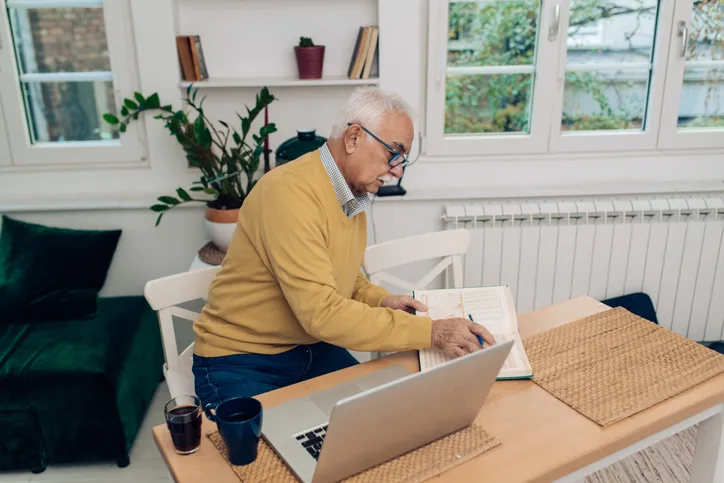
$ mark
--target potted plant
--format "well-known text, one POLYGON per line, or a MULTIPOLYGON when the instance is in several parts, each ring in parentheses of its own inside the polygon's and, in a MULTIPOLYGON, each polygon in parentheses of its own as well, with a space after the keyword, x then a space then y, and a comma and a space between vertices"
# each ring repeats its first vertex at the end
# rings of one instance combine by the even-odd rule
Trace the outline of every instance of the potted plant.
POLYGON ((255 106, 251 109, 247 108, 247 116, 238 115, 240 122, 239 130, 220 120, 218 128, 210 122, 203 109, 203 97, 198 104, 196 100, 198 90, 189 85, 183 102, 192 108, 188 114, 182 110, 175 111, 170 105, 162 105, 156 92, 146 98, 136 91, 133 99, 124 98, 120 119, 112 113, 106 113, 103 117, 106 122, 117 127, 122 134, 128 125, 146 111, 158 111, 154 118, 165 122, 165 126, 181 145, 186 154, 187 162, 200 170, 200 178, 187 190, 179 187, 173 195, 165 195, 158 198, 159 203, 153 205, 149 208, 157 214, 156 227, 168 210, 187 202, 200 202, 206 204, 205 220, 211 241, 223 251, 227 249, 237 220, 239 209, 258 180, 255 178, 264 149, 264 142, 269 134, 276 132, 275 124, 265 122, 258 134, 252 134, 253 143, 248 142, 247 137, 256 118, 275 98, 265 86, 256 96, 255 106), (205 197, 194 197, 188 192, 209 195, 205 197), (188 115, 195 112, 193 118, 188 115))
POLYGON ((314 44, 311 38, 305 37, 300 37, 299 45, 294 47, 298 69, 300 79, 321 79, 323 70, 325 46, 314 44))

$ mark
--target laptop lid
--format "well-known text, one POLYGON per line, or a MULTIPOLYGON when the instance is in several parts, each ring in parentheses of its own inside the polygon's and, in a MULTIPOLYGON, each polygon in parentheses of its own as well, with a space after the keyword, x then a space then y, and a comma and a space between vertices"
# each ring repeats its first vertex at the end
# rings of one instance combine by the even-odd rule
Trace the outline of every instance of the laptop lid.
POLYGON ((327 433, 312 481, 318 483, 337 481, 410 451, 471 424, 477 416, 514 342, 508 341, 461 357, 424 372, 419 372, 356 395, 338 401, 332 412, 327 433))

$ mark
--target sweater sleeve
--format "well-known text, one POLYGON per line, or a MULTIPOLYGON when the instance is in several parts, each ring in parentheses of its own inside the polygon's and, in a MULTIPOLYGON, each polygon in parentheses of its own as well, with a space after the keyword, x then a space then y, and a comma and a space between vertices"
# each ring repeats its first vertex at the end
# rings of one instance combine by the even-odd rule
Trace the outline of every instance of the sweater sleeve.
POLYGON ((382 300, 391 294, 387 290, 370 282, 362 273, 358 273, 352 296, 354 300, 364 303, 372 307, 379 307, 382 300))
MULTIPOLYGON (((276 278, 287 301, 297 319, 307 333, 319 340, 350 349, 362 351, 401 351, 431 347, 431 319, 388 308, 372 307, 359 301, 342 297, 337 291, 322 229, 324 215, 314 196, 294 183, 280 183, 273 191, 266 194, 262 209, 259 231, 262 247, 269 259, 270 268, 276 278)), ((379 292, 373 288, 361 286, 362 291, 369 300, 374 299, 379 292)))

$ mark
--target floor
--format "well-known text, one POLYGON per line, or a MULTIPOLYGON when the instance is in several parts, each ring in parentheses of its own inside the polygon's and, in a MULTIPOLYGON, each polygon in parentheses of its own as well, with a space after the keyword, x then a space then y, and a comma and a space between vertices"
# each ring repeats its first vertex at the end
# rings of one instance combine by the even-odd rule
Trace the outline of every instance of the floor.
POLYGON ((98 483, 102 482, 115 483, 154 483, 161 482, 168 483, 170 479, 167 469, 153 441, 151 431, 152 427, 165 423, 163 409, 165 404, 170 398, 167 386, 163 383, 159 387, 153 399, 130 455, 131 464, 124 468, 118 468, 113 462, 81 465, 48 466, 44 472, 39 474, 33 474, 29 472, 22 472, 0 473, 0 483, 25 483, 29 482, 38 483, 98 483))
MULTIPOLYGON (((0 473, 0 483, 86 483, 97 482, 120 483, 143 483, 170 482, 170 477, 153 441, 151 431, 152 427, 164 423, 163 406, 170 398, 166 383, 159 385, 130 456, 131 464, 125 468, 118 468, 113 462, 87 465, 49 466, 44 473, 35 475, 29 472, 0 473)), ((688 481, 693 454, 696 428, 690 428, 622 461, 600 471, 586 478, 586 483, 684 483, 688 481)))

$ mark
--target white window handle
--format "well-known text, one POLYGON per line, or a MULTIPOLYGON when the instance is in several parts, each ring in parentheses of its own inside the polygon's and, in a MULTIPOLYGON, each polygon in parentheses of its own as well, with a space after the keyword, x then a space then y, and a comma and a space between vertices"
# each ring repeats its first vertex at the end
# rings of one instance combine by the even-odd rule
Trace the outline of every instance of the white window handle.
POLYGON ((554 12, 553 21, 549 28, 548 39, 551 41, 555 40, 557 36, 559 31, 560 21, 560 4, 555 4, 554 8, 554 12))
POLYGON ((680 21, 677 28, 677 36, 681 37, 681 41, 680 54, 681 57, 685 57, 689 34, 688 33, 688 29, 686 26, 686 22, 680 21))

